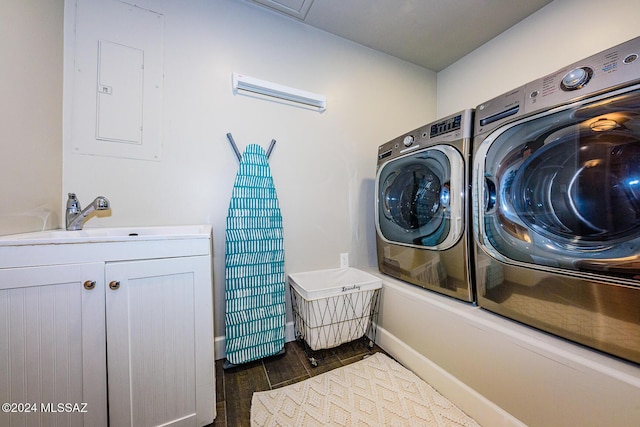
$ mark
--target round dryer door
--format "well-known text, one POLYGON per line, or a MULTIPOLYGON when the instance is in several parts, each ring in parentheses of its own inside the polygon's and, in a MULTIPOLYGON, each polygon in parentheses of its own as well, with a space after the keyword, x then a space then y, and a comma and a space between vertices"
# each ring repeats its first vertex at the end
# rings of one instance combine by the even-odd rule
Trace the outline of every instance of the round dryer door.
POLYGON ((462 157, 457 150, 450 146, 439 145, 389 161, 379 169, 376 184, 377 203, 376 214, 376 223, 378 234, 387 242, 410 246, 444 250, 454 245, 461 238, 463 214, 462 193, 464 186, 464 165, 462 157))
POLYGON ((478 216, 476 236, 488 253, 506 262, 514 261, 578 271, 594 272, 630 278, 640 278, 640 89, 624 94, 581 105, 574 105, 562 111, 537 115, 497 130, 484 140, 477 151, 474 166, 476 181, 474 194, 482 200, 474 206, 478 216))

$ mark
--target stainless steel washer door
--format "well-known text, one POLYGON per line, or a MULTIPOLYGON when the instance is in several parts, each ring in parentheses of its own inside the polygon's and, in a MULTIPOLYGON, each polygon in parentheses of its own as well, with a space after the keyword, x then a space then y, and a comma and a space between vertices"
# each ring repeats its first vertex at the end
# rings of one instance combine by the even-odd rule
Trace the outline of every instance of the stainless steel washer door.
POLYGON ((592 247, 623 242, 637 237, 640 233, 640 139, 626 130, 610 131, 605 138, 578 130, 576 135, 562 137, 544 146, 533 155, 526 159, 515 175, 510 191, 510 196, 517 213, 527 227, 548 238, 561 240, 592 247))
POLYGON ((437 145, 387 162, 379 169, 376 184, 376 225, 379 236, 385 241, 408 246, 439 250, 448 249, 460 239, 463 231, 463 219, 464 163, 462 156, 455 148, 445 145, 437 145))
POLYGON ((493 132, 479 146, 474 164, 474 214, 476 239, 487 253, 501 261, 556 267, 573 272, 590 272, 636 280, 640 278, 640 88, 629 92, 540 114, 508 125, 493 132))

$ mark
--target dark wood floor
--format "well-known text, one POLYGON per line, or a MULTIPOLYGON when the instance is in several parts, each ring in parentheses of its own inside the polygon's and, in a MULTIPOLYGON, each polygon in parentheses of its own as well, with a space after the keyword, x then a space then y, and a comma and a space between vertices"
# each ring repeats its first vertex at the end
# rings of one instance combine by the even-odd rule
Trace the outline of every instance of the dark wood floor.
POLYGON ((286 354, 264 359, 228 369, 223 369, 223 360, 216 361, 216 381, 217 415, 215 422, 207 427, 242 427, 250 425, 250 416, 251 400, 253 392, 274 389, 295 383, 348 364, 361 360, 366 355, 384 350, 376 345, 370 350, 368 346, 369 340, 361 339, 353 342, 344 344, 336 348, 313 353, 318 360, 318 367, 313 367, 309 361, 302 346, 299 342, 290 342, 285 345, 286 354))

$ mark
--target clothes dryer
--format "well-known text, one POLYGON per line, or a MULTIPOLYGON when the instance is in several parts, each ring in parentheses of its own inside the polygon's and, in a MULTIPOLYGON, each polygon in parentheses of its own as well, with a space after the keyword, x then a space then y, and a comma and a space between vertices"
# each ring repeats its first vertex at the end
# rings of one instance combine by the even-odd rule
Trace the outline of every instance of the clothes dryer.
POLYGON ((483 308, 562 337, 640 364, 640 37, 573 64, 476 107, 473 172, 473 233, 478 304, 483 308))
POLYGON ((470 265, 467 253, 470 232, 468 227, 469 209, 468 193, 469 189, 469 160, 473 118, 473 110, 468 109, 424 126, 402 135, 379 147, 377 175, 375 189, 376 195, 375 221, 377 232, 377 254, 379 271, 415 285, 469 302, 475 301, 470 278, 470 265))

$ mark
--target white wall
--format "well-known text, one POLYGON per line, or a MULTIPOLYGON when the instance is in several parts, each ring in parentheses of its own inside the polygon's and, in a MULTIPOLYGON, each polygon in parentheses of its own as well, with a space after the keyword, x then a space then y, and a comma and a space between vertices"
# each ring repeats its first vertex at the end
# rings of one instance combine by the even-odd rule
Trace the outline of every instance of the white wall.
POLYGON ((579 60, 633 38, 640 36, 640 26, 636 25, 634 20, 640 13, 640 3, 636 0, 613 0, 605 2, 594 0, 556 0, 437 74, 438 95, 437 106, 437 116, 443 116, 465 108, 474 108, 481 103, 579 60))
POLYGON ((2 62, 0 87, 0 176, 0 235, 5 235, 58 227, 58 213, 61 209, 62 165, 62 68, 63 46, 63 0, 44 1, 3 0, 0 4, 0 55, 2 62))
MULTIPOLYGON (((375 265, 375 242, 373 232, 373 184, 378 146, 408 129, 435 119, 435 73, 304 25, 296 21, 238 1, 226 0, 139 0, 136 4, 164 15, 164 83, 162 159, 158 162, 93 156, 73 153, 74 140, 69 131, 73 66, 74 50, 74 7, 67 7, 65 22, 65 84, 64 193, 74 191, 85 205, 100 193, 111 200, 112 216, 93 218, 85 225, 91 227, 211 223, 214 229, 214 273, 216 304, 216 336, 224 336, 224 233, 226 212, 238 163, 224 135, 231 131, 241 150, 250 143, 259 143, 266 149, 272 137, 277 140, 270 162, 284 220, 286 272, 338 267, 340 252, 349 252, 352 265, 375 265), (233 94, 231 87, 232 71, 297 88, 326 95, 328 109, 322 113, 233 94)), ((67 0, 66 5, 73 6, 74 0, 67 0)))

